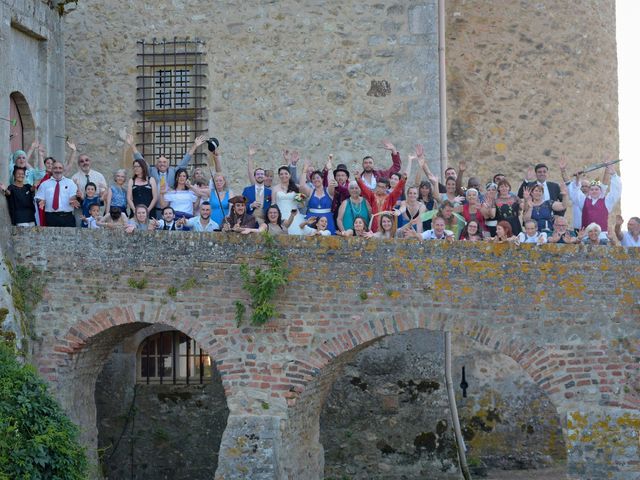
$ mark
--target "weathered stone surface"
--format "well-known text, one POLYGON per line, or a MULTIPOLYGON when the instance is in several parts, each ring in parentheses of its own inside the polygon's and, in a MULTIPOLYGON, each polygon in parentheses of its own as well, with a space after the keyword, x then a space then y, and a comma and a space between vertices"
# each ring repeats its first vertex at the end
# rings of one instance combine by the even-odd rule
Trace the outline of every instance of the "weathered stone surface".
MULTIPOLYGON (((352 478, 372 479, 377 478, 458 478, 455 448, 444 378, 443 335, 435 332, 412 331, 384 338, 379 342, 360 351, 338 374, 322 410, 320 440, 325 447, 325 477, 340 478, 343 473, 352 478), (380 465, 388 465, 392 473, 386 472, 380 465)), ((453 378, 460 418, 467 448, 467 456, 471 465, 482 465, 490 470, 509 470, 530 469, 535 476, 534 470, 549 466, 566 465, 566 451, 559 413, 540 387, 524 375, 521 366, 505 355, 477 347, 474 342, 463 336, 455 336, 453 344, 453 378), (467 398, 463 398, 459 387, 463 364, 469 386, 467 398)))
MULTIPOLYGON (((162 324, 190 335, 212 356, 221 375, 234 428, 225 430, 221 450, 236 448, 240 437, 250 434, 249 418, 261 425, 257 453, 241 448, 232 465, 223 452, 218 466, 230 475, 238 464, 267 476, 287 475, 293 478, 319 478, 324 467, 319 421, 322 404, 340 370, 361 349, 376 339, 414 329, 445 330, 471 339, 475 345, 510 357, 544 393, 564 419, 565 412, 620 408, 633 412, 640 406, 638 383, 640 250, 611 247, 478 245, 326 239, 278 238, 292 268, 291 282, 277 298, 278 317, 263 327, 236 326, 234 300, 247 298, 237 271, 244 260, 255 266, 264 253, 261 239, 234 235, 161 232, 127 235, 123 233, 51 228, 44 230, 13 230, 12 244, 22 266, 46 269, 45 297, 36 310, 38 343, 33 346, 34 361, 74 420, 84 425, 85 444, 96 446, 95 379, 115 345, 151 324, 162 324), (138 280, 148 279, 145 289, 131 288, 128 279, 138 280), (195 278, 194 287, 182 290, 182 279, 195 278), (92 282, 86 282, 86 265, 92 265, 92 282), (166 294, 168 286, 179 288, 175 298, 166 294)), ((616 464, 618 477, 638 475, 637 466, 630 460, 616 464)), ((569 457, 569 473, 588 467, 588 456, 569 457)), ((604 452, 593 452, 604 466, 608 462, 604 452)), ((384 372, 383 365, 371 362, 372 372, 384 372)), ((431 445, 432 436, 423 436, 418 443, 431 445)), ((472 412, 487 408, 484 400, 472 408, 472 412)), ((508 389, 502 388, 506 399, 515 399, 508 389)))
MULTIPOLYGON (((24 146, 26 151, 34 140, 40 141, 46 147, 47 153, 61 159, 64 151, 64 86, 65 82, 63 41, 61 32, 62 22, 57 12, 41 0, 0 0, 0 67, 0 118, 9 119, 9 96, 16 91, 25 99, 25 105, 20 111, 24 128, 24 146)), ((14 127, 8 121, 0 120, 0 137, 5 139, 0 145, 0 182, 7 183, 8 177, 8 161, 10 154, 10 144, 6 141, 14 132, 14 127)))
MULTIPOLYGON (((456 166, 460 160, 466 160, 472 173, 487 182, 498 171, 506 174, 513 186, 521 181, 526 168, 542 161, 550 166, 550 179, 561 179, 556 162, 561 154, 567 155, 571 172, 606 158, 617 158, 618 150, 615 15, 615 2, 604 0, 565 2, 531 0, 490 2, 484 1, 453 0, 446 3, 447 109, 449 127, 448 150, 451 164, 456 166)), ((601 177, 603 170, 590 175, 601 177)))
MULTIPOLYGON (((437 89, 437 57, 434 9, 432 2, 410 11, 408 1, 345 2, 328 5, 290 0, 277 2, 244 2, 196 0, 177 4, 168 0, 156 1, 151 9, 146 2, 105 4, 102 0, 84 0, 63 20, 67 75, 66 130, 93 158, 96 168, 107 174, 122 165, 120 141, 116 132, 123 126, 133 129, 139 117, 136 111, 136 41, 189 36, 204 40, 208 66, 207 101, 210 134, 221 140, 224 152, 223 165, 235 191, 247 184, 245 161, 247 147, 252 143, 260 147, 255 162, 264 167, 275 168, 282 163, 281 150, 297 149, 319 167, 328 153, 333 153, 336 160, 354 169, 366 154, 373 154, 381 167, 389 162, 376 148, 382 137, 392 139, 406 158, 417 140, 439 146, 438 120, 424 111, 420 118, 406 116, 397 106, 402 103, 416 104, 423 94, 420 88, 394 89, 391 79, 410 75, 408 69, 394 62, 401 57, 406 65, 421 64, 420 72, 427 71, 431 89, 437 89), (391 82, 391 88, 371 89, 371 81, 391 82), (144 28, 133 27, 131 18, 144 19, 144 28), (335 124, 353 121, 353 125, 343 127, 335 124), (398 44, 397 37, 405 37, 402 47, 398 44), (419 29, 420 35, 412 34, 412 29, 419 29)), ((127 158, 123 165, 129 169, 131 159, 127 158)), ((436 172, 440 168, 431 157, 436 172)))

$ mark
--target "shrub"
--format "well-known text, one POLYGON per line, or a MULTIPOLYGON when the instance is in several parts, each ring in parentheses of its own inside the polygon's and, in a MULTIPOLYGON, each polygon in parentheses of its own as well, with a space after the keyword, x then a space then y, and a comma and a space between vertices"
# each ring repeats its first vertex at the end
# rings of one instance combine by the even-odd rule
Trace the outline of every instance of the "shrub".
POLYGON ((87 478, 87 462, 84 450, 78 442, 78 429, 64 414, 60 407, 48 392, 44 381, 38 377, 33 367, 20 365, 10 347, 0 341, 0 479, 39 479, 78 480, 87 478))

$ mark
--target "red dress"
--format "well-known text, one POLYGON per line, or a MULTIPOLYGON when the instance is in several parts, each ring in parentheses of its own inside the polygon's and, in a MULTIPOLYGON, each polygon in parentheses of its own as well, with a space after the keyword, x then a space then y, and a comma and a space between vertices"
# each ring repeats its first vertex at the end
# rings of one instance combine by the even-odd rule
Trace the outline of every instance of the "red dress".
MULTIPOLYGON (((392 211, 396 203, 403 193, 405 184, 405 179, 401 179, 396 186, 390 193, 383 197, 379 197, 363 183, 360 178, 355 178, 361 190, 361 195, 368 201, 371 206, 372 211, 372 215, 385 211, 392 211)), ((379 216, 375 216, 372 223, 371 230, 374 234, 378 230, 379 216)))

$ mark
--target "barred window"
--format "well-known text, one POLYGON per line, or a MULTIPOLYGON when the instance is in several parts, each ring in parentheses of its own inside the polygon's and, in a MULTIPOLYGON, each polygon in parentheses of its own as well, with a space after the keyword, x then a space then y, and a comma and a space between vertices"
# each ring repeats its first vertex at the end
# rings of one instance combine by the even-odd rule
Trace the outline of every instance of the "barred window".
MULTIPOLYGON (((158 40, 154 39, 150 42, 138 41, 138 81, 137 91, 138 111, 141 116, 137 129, 138 148, 145 157, 149 159, 164 155, 172 165, 176 165, 187 151, 196 136, 207 133, 206 89, 206 65, 203 51, 204 43, 198 40, 174 40, 158 40)), ((199 151, 192 162, 193 165, 206 165, 206 153, 199 151)))
POLYGON ((212 378, 212 364, 211 359, 192 338, 179 331, 168 331, 149 336, 142 342, 138 350, 137 367, 137 383, 182 384, 193 384, 204 383, 212 378))

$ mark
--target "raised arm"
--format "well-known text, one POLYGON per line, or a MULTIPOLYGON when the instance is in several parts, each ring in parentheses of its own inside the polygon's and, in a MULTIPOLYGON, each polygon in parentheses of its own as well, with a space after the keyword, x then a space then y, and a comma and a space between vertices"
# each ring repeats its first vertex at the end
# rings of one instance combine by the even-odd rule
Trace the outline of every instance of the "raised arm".
POLYGON ((610 165, 605 168, 610 177, 610 184, 609 191, 605 197, 605 204, 608 210, 611 211, 617 202, 620 200, 621 196, 622 185, 620 177, 617 174, 613 165, 610 165))
POLYGON ((198 136, 194 141, 189 151, 185 154, 180 162, 177 166, 177 168, 186 168, 190 162, 193 156, 199 147, 206 142, 205 136, 198 136))
POLYGON ((354 177, 359 186, 361 190, 361 196, 367 200, 371 204, 375 204, 375 195, 372 190, 367 187, 361 179, 361 173, 358 169, 354 173, 354 177))
POLYGON ((464 172, 466 171, 467 167, 466 161, 462 160, 459 163, 459 165, 456 180, 456 195, 463 195, 464 193, 462 186, 463 184, 463 180, 464 172))
POLYGON ((70 172, 74 165, 77 161, 77 148, 74 142, 67 141, 66 143, 69 149, 70 149, 70 153, 64 166, 64 175, 66 175, 70 172))
POLYGON ((393 173, 399 172, 401 168, 401 161, 400 156, 394 145, 390 142, 386 140, 382 140, 382 147, 386 150, 391 152, 392 163, 391 167, 386 170, 380 170, 375 173, 379 177, 383 177, 388 178, 393 173))
POLYGON ((618 241, 622 242, 623 238, 623 236, 621 228, 624 222, 623 217, 620 215, 616 215, 615 227, 614 228, 615 236, 617 237, 618 241))
MULTIPOLYGON (((289 156, 284 158, 287 160, 287 164, 289 168, 291 178, 296 185, 298 182, 297 169, 297 165, 300 159, 300 155, 298 151, 292 151, 289 156)), ((285 152, 289 152, 286 149, 285 152)))
POLYGON ((247 168, 248 178, 251 185, 255 185, 255 180, 254 173, 255 167, 254 158, 256 151, 256 147, 252 145, 249 148, 247 162, 247 168))
POLYGON ((309 198, 313 193, 314 189, 310 187, 309 186, 305 180, 307 176, 307 172, 309 168, 309 164, 307 160, 304 163, 302 172, 301 177, 302 181, 299 183, 298 187, 301 192, 309 198))
POLYGON ((333 198, 337 184, 334 177, 333 172, 333 165, 332 163, 333 159, 333 155, 329 153, 328 160, 325 165, 325 168, 327 172, 327 190, 330 197, 333 198))

